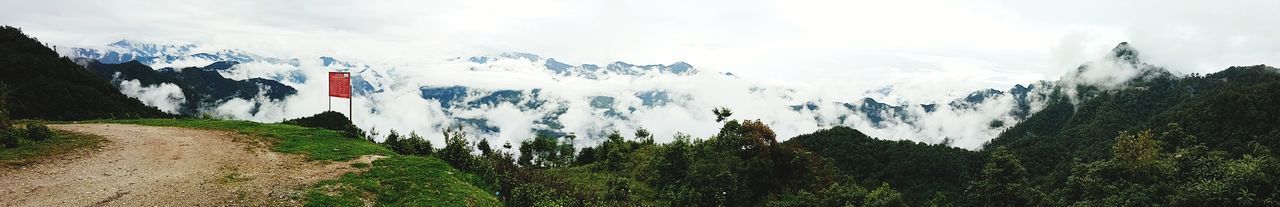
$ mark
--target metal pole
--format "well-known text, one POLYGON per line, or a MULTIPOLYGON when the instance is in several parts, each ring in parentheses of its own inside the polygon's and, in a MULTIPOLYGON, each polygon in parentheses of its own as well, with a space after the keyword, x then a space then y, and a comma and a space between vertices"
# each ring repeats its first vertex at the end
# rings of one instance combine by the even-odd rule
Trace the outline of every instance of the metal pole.
POLYGON ((348 88, 348 97, 347 97, 349 101, 349 112, 348 116, 350 120, 349 120, 353 125, 354 123, 354 107, 353 103, 354 95, 353 91, 351 90, 353 86, 352 87, 350 83, 350 79, 351 77, 349 71, 346 76, 347 76, 349 90, 348 88))

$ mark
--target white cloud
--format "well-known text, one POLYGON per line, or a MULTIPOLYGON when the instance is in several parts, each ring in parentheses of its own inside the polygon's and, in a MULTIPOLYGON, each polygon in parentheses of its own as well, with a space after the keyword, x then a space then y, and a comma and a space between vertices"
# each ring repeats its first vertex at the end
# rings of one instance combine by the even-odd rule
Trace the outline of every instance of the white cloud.
POLYGON ((177 114, 182 104, 187 101, 182 91, 178 86, 169 83, 165 83, 148 86, 144 86, 137 80, 128 80, 126 81, 121 81, 118 86, 121 92, 127 96, 138 99, 145 105, 154 107, 167 113, 177 114))

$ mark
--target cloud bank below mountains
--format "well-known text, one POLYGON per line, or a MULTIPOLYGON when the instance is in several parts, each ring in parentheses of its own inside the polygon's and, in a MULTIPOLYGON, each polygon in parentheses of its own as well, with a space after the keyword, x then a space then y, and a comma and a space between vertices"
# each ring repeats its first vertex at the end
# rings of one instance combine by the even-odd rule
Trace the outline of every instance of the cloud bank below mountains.
MULTIPOLYGON (((597 144, 612 130, 627 134, 642 127, 650 130, 659 142, 670 141, 677 133, 707 138, 717 132, 721 124, 715 122, 710 109, 724 106, 734 110, 734 119, 758 119, 770 125, 783 139, 833 126, 850 126, 882 139, 903 139, 975 149, 1044 106, 1057 84, 1119 87, 1122 82, 1135 77, 1135 71, 1115 68, 1125 65, 1112 55, 1104 55, 1081 67, 1091 69, 1071 71, 1059 82, 1045 81, 998 90, 990 89, 967 93, 952 92, 930 101, 908 98, 919 94, 899 91, 916 85, 897 85, 859 92, 851 92, 799 83, 753 80, 715 71, 696 68, 683 69, 683 62, 666 65, 633 65, 619 62, 597 65, 574 65, 521 53, 502 54, 395 65, 345 62, 335 58, 274 58, 264 62, 260 56, 218 72, 225 77, 240 80, 255 78, 273 79, 298 90, 297 94, 281 100, 271 100, 260 94, 251 99, 236 98, 205 108, 204 112, 235 119, 271 122, 311 115, 327 109, 348 113, 347 100, 327 97, 327 71, 351 71, 358 82, 353 102, 356 125, 386 134, 391 129, 402 133, 415 132, 438 144, 443 142, 439 134, 443 128, 462 126, 495 144, 516 143, 546 132, 577 134, 579 147, 597 144)), ((183 96, 174 86, 137 86, 126 81, 120 85, 122 91, 165 110, 167 102, 183 96)), ((180 66, 201 61, 177 59, 153 65, 180 66)), ((172 54, 177 57, 204 57, 200 55, 172 54)), ((253 54, 244 51, 226 50, 233 54, 253 54)))

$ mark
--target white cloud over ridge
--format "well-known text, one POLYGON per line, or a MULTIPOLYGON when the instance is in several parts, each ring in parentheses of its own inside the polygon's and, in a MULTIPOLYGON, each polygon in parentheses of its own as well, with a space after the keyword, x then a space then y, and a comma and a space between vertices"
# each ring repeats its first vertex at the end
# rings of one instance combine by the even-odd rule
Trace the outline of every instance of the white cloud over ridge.
POLYGON ((169 83, 165 83, 148 86, 144 86, 137 80, 128 80, 126 81, 120 81, 118 87, 121 92, 126 96, 140 100, 145 105, 154 107, 167 113, 177 114, 182 104, 187 101, 182 91, 178 86, 169 83))

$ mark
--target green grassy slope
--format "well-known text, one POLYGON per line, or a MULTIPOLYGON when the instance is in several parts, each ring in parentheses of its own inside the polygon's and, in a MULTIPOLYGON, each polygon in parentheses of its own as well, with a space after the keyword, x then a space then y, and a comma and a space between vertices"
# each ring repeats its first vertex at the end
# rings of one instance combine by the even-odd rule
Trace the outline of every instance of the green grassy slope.
POLYGON ((307 193, 308 201, 307 206, 363 206, 362 198, 375 201, 378 206, 502 206, 494 195, 471 184, 476 179, 473 175, 459 171, 443 161, 433 157, 425 157, 396 155, 373 162, 373 166, 367 172, 348 174, 337 180, 329 180, 318 183, 307 193), (376 198, 366 198, 365 195, 376 195, 376 198))

